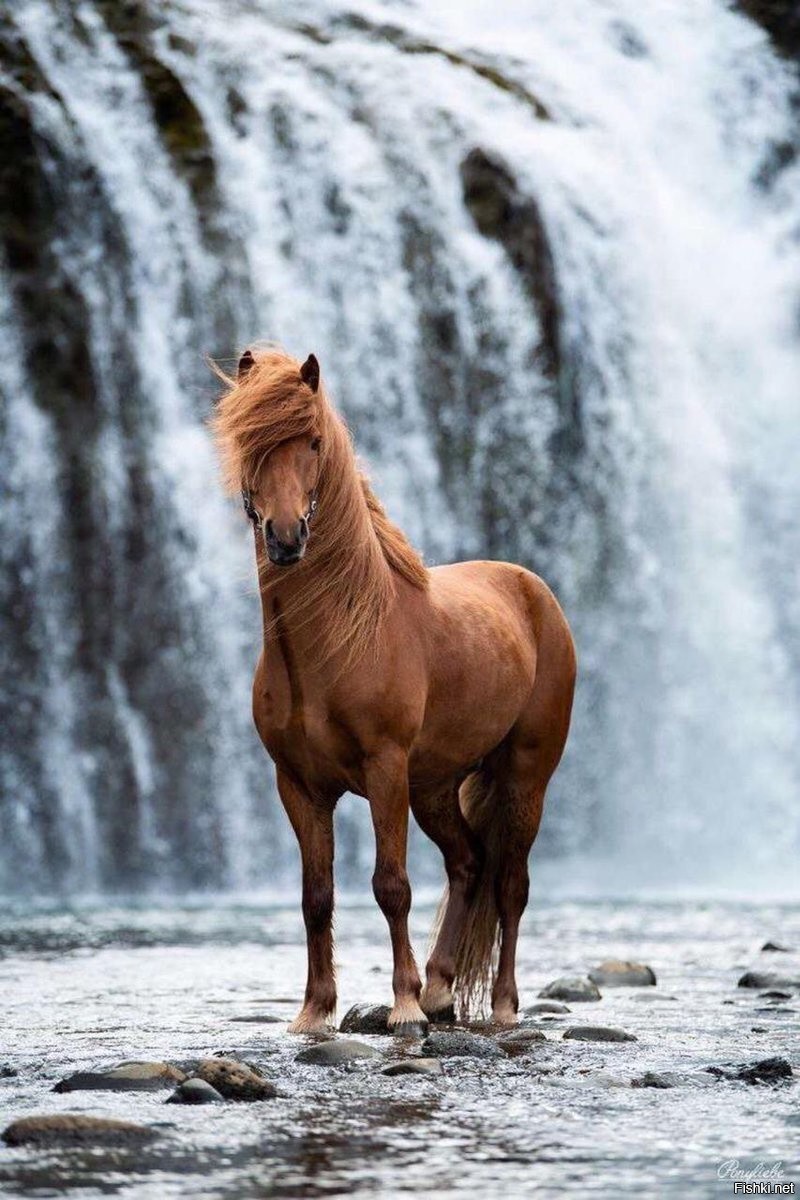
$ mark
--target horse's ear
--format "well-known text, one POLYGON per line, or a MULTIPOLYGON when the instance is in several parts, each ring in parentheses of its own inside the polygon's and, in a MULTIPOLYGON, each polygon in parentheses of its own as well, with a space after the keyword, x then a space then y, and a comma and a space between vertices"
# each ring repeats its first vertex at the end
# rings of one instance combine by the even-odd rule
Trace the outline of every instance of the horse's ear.
POLYGON ((320 367, 317 359, 314 354, 310 354, 300 369, 301 380, 309 386, 312 392, 316 393, 318 389, 320 377, 320 367))
POLYGON ((255 361, 251 351, 248 348, 242 355, 239 361, 237 375, 238 381, 242 382, 254 365, 255 361))

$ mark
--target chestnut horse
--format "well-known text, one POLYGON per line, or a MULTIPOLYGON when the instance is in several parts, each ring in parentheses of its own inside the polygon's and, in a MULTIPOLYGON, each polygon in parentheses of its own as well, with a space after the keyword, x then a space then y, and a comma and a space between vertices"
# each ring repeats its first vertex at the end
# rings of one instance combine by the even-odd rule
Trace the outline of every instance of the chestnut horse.
POLYGON ((516 565, 480 560, 428 569, 387 516, 356 463, 348 431, 326 397, 314 355, 302 364, 277 349, 244 353, 212 421, 230 489, 242 492, 246 514, 253 521, 263 617, 263 647, 254 678, 253 709, 257 732, 276 765, 279 794, 299 842, 302 861, 302 905, 307 934, 308 973, 304 1004, 290 1030, 304 1033, 325 1030, 336 1009, 332 927, 333 907, 334 807, 344 791, 360 794, 369 802, 376 841, 373 893, 388 922, 394 960, 391 1029, 417 1032, 431 1019, 452 1019, 456 1000, 463 1014, 488 991, 497 941, 500 949, 491 996, 492 1018, 502 1024, 516 1021, 515 955, 519 923, 528 898, 528 856, 540 823, 546 786, 562 755, 570 720, 576 665, 571 633, 557 601, 539 577, 516 565), (409 810, 443 854, 448 881, 423 990, 407 932, 411 893, 406 868, 409 810))

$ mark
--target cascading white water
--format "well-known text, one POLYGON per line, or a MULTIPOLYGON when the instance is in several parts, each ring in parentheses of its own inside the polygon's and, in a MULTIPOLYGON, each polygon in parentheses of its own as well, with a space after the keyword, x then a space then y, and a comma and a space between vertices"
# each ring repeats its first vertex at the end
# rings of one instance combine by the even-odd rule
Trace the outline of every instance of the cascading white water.
MULTIPOLYGON (((39 166, 34 233, 48 242, 25 251, 6 238, 0 358, 4 402, 2 552, 8 599, 4 633, 1 890, 269 883, 284 867, 289 840, 249 718, 249 682, 260 630, 250 540, 241 515, 222 496, 205 424, 214 390, 202 356, 228 360, 257 335, 318 356, 384 500, 431 561, 485 554, 525 561, 555 586, 576 632, 582 670, 573 734, 542 833, 542 858, 582 857, 580 880, 607 885, 741 880, 788 872, 800 846, 800 644, 798 502, 798 168, 788 162, 796 71, 777 57, 759 28, 717 0, 575 0, 559 5, 527 0, 497 10, 481 3, 290 3, 182 1, 166 7, 31 0, 9 8, 14 51, 1 59, 15 134, 39 166), (475 151, 520 218, 488 225, 466 194, 475 151), (82 378, 50 374, 75 345, 86 349, 82 378), (514 255, 538 225, 536 263, 514 255)), ((355 862, 363 823, 352 805, 344 813, 340 857, 355 862)))

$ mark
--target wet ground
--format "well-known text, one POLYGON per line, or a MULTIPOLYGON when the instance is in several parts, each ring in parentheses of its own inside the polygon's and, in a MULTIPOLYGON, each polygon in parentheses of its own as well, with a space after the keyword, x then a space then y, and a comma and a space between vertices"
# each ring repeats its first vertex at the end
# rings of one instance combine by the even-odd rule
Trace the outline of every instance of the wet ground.
MULTIPOLYGON (((800 995, 770 1000, 735 985, 747 968, 800 975, 800 954, 761 952, 767 938, 800 949, 800 906, 687 901, 650 903, 585 901, 538 904, 527 918, 518 960, 522 1007, 553 977, 585 971, 607 957, 635 958, 654 967, 656 988, 604 989, 600 1003, 571 1005, 571 1014, 539 1019, 547 1038, 521 1057, 496 1060, 446 1059, 441 1079, 380 1074, 387 1060, 419 1052, 419 1042, 365 1037, 384 1057, 330 1070, 293 1061, 306 1039, 291 1038, 284 1029, 299 1005, 304 975, 302 928, 296 907, 226 903, 165 908, 143 907, 9 911, 0 920, 0 1081, 0 1129, 19 1116, 64 1112, 120 1117, 159 1127, 156 1141, 140 1149, 0 1149, 0 1194, 17 1197, 88 1196, 225 1198, 431 1195, 453 1197, 734 1195, 732 1178, 719 1179, 720 1165, 738 1159, 739 1170, 782 1170, 784 1180, 800 1183, 800 995), (279 1088, 280 1098, 258 1103, 194 1107, 164 1106, 166 1093, 51 1092, 53 1085, 68 1073, 134 1059, 183 1060, 222 1052, 256 1063, 279 1088), (705 1068, 750 1062, 777 1055, 790 1059, 796 1076, 773 1087, 719 1079, 705 1068), (639 1039, 613 1045, 562 1040, 565 1026, 586 1022, 619 1026, 639 1039), (668 1089, 630 1087, 646 1070, 666 1074, 668 1089)), ((391 976, 385 928, 371 901, 340 905, 338 918, 339 1016, 355 1001, 388 1001, 391 976)), ((421 958, 433 909, 417 906, 412 931, 421 958)))

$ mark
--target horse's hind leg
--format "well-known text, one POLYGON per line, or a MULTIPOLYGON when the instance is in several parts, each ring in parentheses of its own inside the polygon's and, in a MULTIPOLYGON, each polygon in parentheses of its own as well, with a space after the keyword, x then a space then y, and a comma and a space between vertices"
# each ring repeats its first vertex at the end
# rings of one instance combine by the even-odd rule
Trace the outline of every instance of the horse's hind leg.
POLYGON ((448 880, 448 892, 435 943, 426 967, 426 982, 421 998, 422 1008, 431 1020, 454 1020, 454 1001, 452 989, 455 975, 458 943, 480 873, 482 858, 482 846, 466 821, 459 805, 458 787, 454 786, 441 791, 412 794, 412 810, 419 825, 443 853, 448 880))
POLYGON ((516 1021, 519 1003, 515 975, 515 964, 519 925, 528 901, 529 889, 528 857, 540 824, 544 799, 544 786, 533 787, 522 782, 504 786, 502 790, 502 802, 507 808, 505 815, 506 849, 495 874, 495 895, 501 935, 499 960, 492 991, 492 1018, 498 1024, 512 1024, 516 1021))
POLYGON ((328 1028, 336 1007, 336 986, 333 959, 333 936, 332 927, 334 896, 333 865, 334 845, 332 804, 317 803, 295 784, 286 774, 279 770, 277 776, 279 794, 297 836, 302 858, 302 905, 307 938, 308 972, 304 1002, 301 1011, 289 1028, 291 1033, 309 1033, 322 1032, 328 1028))

